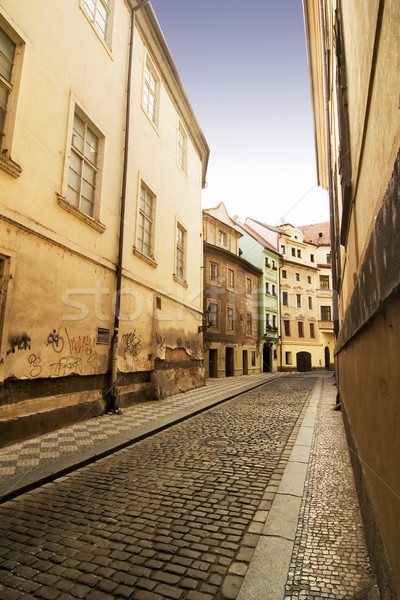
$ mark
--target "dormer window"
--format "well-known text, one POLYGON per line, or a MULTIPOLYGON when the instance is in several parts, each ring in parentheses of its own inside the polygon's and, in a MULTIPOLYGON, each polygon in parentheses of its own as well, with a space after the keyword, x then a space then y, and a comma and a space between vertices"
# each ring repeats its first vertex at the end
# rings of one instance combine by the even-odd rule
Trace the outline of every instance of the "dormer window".
POLYGON ((219 245, 220 245, 226 248, 228 245, 228 236, 226 232, 221 230, 220 229, 218 233, 218 237, 219 245))

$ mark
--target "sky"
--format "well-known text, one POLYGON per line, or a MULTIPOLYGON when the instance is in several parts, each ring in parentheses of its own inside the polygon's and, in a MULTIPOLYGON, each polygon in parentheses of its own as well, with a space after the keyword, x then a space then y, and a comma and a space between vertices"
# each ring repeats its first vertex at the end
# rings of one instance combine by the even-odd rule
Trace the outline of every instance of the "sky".
POLYGON ((207 175, 207 186, 202 193, 202 208, 215 207, 223 200, 230 216, 251 217, 272 225, 289 222, 296 226, 329 220, 328 193, 317 185, 314 134, 302 4, 302 0, 150 0, 191 104, 210 148, 210 158, 207 175))

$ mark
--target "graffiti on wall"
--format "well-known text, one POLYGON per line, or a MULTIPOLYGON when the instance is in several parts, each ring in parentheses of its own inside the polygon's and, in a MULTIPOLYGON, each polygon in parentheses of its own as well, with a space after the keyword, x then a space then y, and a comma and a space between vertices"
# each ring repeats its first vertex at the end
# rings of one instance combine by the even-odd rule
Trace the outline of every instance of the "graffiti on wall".
POLYGON ((64 356, 55 363, 50 364, 54 369, 52 374, 56 376, 64 376, 68 374, 73 372, 78 373, 76 372, 82 373, 82 360, 80 357, 68 356, 64 356))
POLYGON ((139 337, 137 337, 135 331, 128 333, 122 335, 122 344, 124 352, 129 354, 134 357, 136 357, 139 355, 141 347, 141 341, 139 337))
POLYGON ((91 337, 87 335, 81 336, 74 336, 68 333, 68 331, 65 327, 65 331, 69 347, 70 352, 70 356, 66 358, 70 358, 74 355, 81 354, 86 358, 87 363, 92 363, 96 356, 96 337, 91 337))
POLYGON ((41 358, 35 354, 31 354, 28 358, 28 362, 31 366, 30 372, 30 376, 33 378, 38 377, 42 371, 41 358))
POLYGON ((48 335, 46 347, 50 345, 55 352, 60 353, 62 352, 64 345, 64 341, 62 337, 57 333, 56 329, 53 329, 52 333, 48 335))
POLYGON ((12 336, 9 339, 10 348, 7 350, 6 355, 13 353, 14 354, 16 350, 22 350, 31 349, 31 340, 28 334, 24 333, 23 334, 12 336))
POLYGON ((157 348, 162 351, 163 350, 165 349, 165 338, 164 338, 158 333, 156 333, 156 340, 157 348))

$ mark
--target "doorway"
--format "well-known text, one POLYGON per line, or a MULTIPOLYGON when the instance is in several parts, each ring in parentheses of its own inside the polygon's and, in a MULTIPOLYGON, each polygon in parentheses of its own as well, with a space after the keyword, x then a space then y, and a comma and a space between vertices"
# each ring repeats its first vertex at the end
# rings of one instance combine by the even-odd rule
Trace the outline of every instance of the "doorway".
POLYGON ((209 378, 213 377, 214 378, 218 377, 218 350, 216 349, 210 349, 209 352, 209 378))
POLYGON ((243 375, 248 375, 248 352, 247 350, 243 350, 243 375))
POLYGON ((328 370, 330 370, 330 354, 329 347, 325 347, 325 368, 328 370))
POLYGON ((234 349, 229 347, 226 347, 225 366, 225 373, 227 377, 234 376, 234 349))
POLYGON ((311 354, 308 352, 298 352, 296 355, 297 367, 297 371, 302 372, 310 371, 312 370, 311 361, 311 354))
POLYGON ((267 344, 264 344, 263 351, 263 372, 271 372, 271 346, 267 344))

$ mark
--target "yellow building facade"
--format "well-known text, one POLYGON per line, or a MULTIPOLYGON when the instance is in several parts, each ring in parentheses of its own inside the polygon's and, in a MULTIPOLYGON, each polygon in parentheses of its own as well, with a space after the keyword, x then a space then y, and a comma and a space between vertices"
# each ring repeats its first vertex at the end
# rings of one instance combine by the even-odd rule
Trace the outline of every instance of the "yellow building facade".
POLYGON ((5 58, 1 73, 0 102, 1 151, 0 160, 0 272, 1 276, 0 365, 1 397, 0 419, 11 422, 14 417, 43 413, 51 423, 50 410, 60 408, 64 423, 81 414, 100 414, 107 405, 123 405, 139 397, 160 397, 204 383, 202 345, 198 330, 202 312, 202 243, 201 190, 205 183, 209 150, 185 92, 150 3, 137 10, 127 2, 43 2, 40 11, 28 1, 0 0, 0 44, 5 58))
POLYGON ((399 288, 400 284, 399 214, 400 163, 399 89, 400 39, 400 6, 397 0, 354 2, 342 0, 303 0, 313 106, 319 184, 328 190, 331 212, 333 285, 338 295, 336 322, 336 372, 340 393, 342 411, 346 427, 370 557, 383 600, 400 596, 400 535, 399 502, 400 493, 398 425, 400 418, 399 388, 400 332, 399 288))

